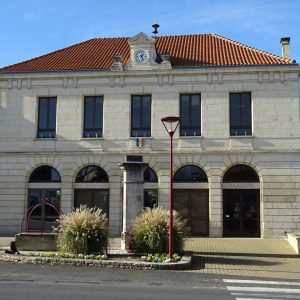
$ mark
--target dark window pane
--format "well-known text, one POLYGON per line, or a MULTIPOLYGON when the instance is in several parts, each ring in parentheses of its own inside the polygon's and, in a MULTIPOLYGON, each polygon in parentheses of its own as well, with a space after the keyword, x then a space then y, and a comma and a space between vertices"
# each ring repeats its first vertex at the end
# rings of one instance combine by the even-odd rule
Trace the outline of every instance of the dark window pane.
POLYGON ((109 218, 109 192, 108 190, 96 189, 77 189, 79 190, 75 190, 75 196, 74 207, 78 209, 81 205, 86 206, 89 208, 96 207, 101 209, 103 213, 105 213, 107 218, 108 216, 109 218))
POLYGON ((191 125, 196 127, 198 126, 199 128, 200 124, 200 97, 195 95, 193 95, 191 100, 191 115, 192 119, 191 121, 191 125))
POLYGON ((241 101, 242 103, 242 124, 248 126, 250 126, 251 122, 251 101, 249 97, 249 94, 243 94, 242 97, 241 101))
POLYGON ((97 96, 87 96, 89 97, 85 97, 84 114, 84 129, 83 136, 86 137, 101 137, 102 135, 103 117, 103 97, 97 96))
POLYGON ((53 168, 49 166, 41 166, 34 170, 30 177, 29 182, 60 182, 61 180, 59 173, 53 168))
POLYGON ((86 98, 85 101, 85 129, 89 129, 94 127, 93 123, 94 113, 94 103, 93 98, 86 98))
POLYGON ((158 179, 156 174, 149 166, 144 172, 144 182, 158 182, 158 179))
POLYGON ((105 213, 108 218, 109 214, 109 191, 107 190, 94 190, 93 192, 94 196, 93 194, 94 201, 93 202, 93 206, 101 209, 103 213, 105 213))
POLYGON ((103 111, 103 102, 101 98, 99 97, 98 96, 95 100, 95 128, 98 129, 102 129, 102 125, 103 111))
POLYGON ((50 99, 49 102, 49 121, 48 128, 50 129, 54 129, 55 131, 56 125, 56 99, 50 99))
POLYGON ((174 182, 208 182, 208 180, 205 172, 200 168, 196 166, 192 165, 189 165, 182 167, 178 170, 176 172, 174 176, 174 182))
POLYGON ((144 190, 144 208, 150 208, 152 209, 158 206, 157 194, 158 194, 156 189, 146 189, 148 190, 144 190))
POLYGON ((142 127, 145 128, 150 128, 151 124, 151 102, 149 97, 145 97, 143 101, 143 112, 142 110, 143 118, 143 122, 142 127))
POLYGON ((259 178, 256 172, 250 167, 246 165, 242 165, 240 164, 234 166, 227 170, 224 176, 223 181, 224 182, 259 182, 259 178))
POLYGON ((201 99, 200 94, 190 94, 186 95, 181 95, 180 98, 180 116, 181 120, 180 125, 180 135, 183 136, 200 136, 201 134, 201 99))
POLYGON ((108 182, 108 177, 105 171, 101 168, 97 166, 88 166, 84 168, 78 173, 76 180, 76 182, 108 182))
POLYGON ((47 99, 40 99, 39 104, 39 129, 46 129, 47 127, 47 103, 48 103, 47 99))
POLYGON ((133 97, 132 102, 132 128, 134 128, 135 129, 140 127, 141 125, 141 116, 142 118, 141 111, 141 102, 139 97, 133 97))
POLYGON ((180 108, 181 116, 180 114, 181 122, 181 126, 184 127, 189 125, 189 97, 187 96, 182 96, 181 99, 180 108))
POLYGON ((56 98, 51 97, 53 98, 47 97, 49 98, 40 98, 39 101, 38 129, 37 136, 39 138, 54 138, 56 135, 56 102, 57 102, 56 98))
POLYGON ((33 189, 28 189, 28 209, 33 209, 28 211, 28 231, 52 231, 53 226, 57 226, 57 221, 60 211, 60 190, 53 190, 41 189, 37 190, 33 189))
POLYGON ((231 96, 230 109, 231 125, 239 125, 241 120, 240 119, 240 104, 239 95, 237 94, 232 94, 231 96))
POLYGON ((136 137, 146 137, 151 136, 151 96, 132 96, 132 101, 131 108, 132 106, 131 117, 131 136, 136 137))
POLYGON ((251 93, 231 93, 230 96, 230 134, 234 136, 235 135, 252 135, 251 122, 251 93))

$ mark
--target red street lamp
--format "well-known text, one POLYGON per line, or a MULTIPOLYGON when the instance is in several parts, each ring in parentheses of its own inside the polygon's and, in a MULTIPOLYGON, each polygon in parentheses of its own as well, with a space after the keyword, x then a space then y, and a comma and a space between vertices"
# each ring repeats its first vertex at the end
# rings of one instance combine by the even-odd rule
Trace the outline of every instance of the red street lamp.
POLYGON ((175 116, 170 116, 166 117, 160 118, 170 138, 170 195, 169 224, 169 238, 168 251, 168 255, 170 259, 173 257, 173 136, 180 122, 180 118, 175 116))

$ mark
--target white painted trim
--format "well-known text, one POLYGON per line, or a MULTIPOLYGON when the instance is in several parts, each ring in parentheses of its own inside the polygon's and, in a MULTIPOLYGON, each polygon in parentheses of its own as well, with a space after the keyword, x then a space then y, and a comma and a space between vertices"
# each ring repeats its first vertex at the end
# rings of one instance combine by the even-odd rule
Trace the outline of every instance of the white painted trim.
POLYGON ((272 281, 254 280, 243 280, 227 279, 223 279, 223 282, 227 283, 252 284, 270 285, 276 285, 280 286, 283 285, 300 286, 300 283, 298 282, 293 282, 287 281, 289 282, 283 281, 272 281))
POLYGON ((144 189, 158 189, 158 183, 153 183, 147 182, 149 183, 144 183, 144 189))
POLYGON ((61 183, 57 182, 50 182, 46 183, 29 183, 28 186, 29 189, 60 189, 61 187, 61 183))
POLYGON ((250 182, 251 183, 243 182, 238 182, 236 183, 222 183, 222 189, 260 189, 260 183, 256 183, 250 182))
POLYGON ((196 182, 194 183, 174 183, 173 186, 174 189, 208 189, 208 183, 202 183, 196 182))
POLYGON ((74 185, 74 189, 109 189, 109 183, 101 183, 95 182, 97 183, 90 182, 84 183, 84 182, 82 183, 75 183, 74 185))
POLYGON ((240 291, 255 292, 259 292, 278 293, 287 293, 296 294, 300 294, 300 289, 281 288, 277 288, 259 287, 249 287, 231 286, 227 286, 227 290, 232 291, 240 291))

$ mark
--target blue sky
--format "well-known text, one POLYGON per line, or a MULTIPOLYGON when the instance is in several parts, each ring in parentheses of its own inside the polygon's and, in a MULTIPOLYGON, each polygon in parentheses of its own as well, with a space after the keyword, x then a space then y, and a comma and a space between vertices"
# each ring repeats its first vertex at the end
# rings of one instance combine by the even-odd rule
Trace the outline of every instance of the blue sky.
POLYGON ((280 37, 291 36, 291 57, 300 63, 300 0, 226 0, 180 0, 167 1, 161 0, 129 0, 124 1, 111 0, 107 1, 83 0, 0 0, 0 66, 4 66, 35 57, 94 37, 132 36, 142 31, 150 35, 152 30, 151 25, 156 21, 160 24, 159 35, 191 34, 198 33, 215 33, 248 45, 281 56, 280 37))

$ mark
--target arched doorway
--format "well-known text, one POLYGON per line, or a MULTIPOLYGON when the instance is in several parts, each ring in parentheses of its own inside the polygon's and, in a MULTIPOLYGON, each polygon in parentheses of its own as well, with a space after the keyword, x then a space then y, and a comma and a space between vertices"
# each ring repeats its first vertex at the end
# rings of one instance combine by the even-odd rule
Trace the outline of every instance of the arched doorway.
POLYGON ((28 231, 45 231, 52 230, 52 227, 56 225, 56 221, 58 217, 58 213, 60 210, 60 188, 61 178, 58 172, 52 167, 48 165, 44 165, 35 169, 31 174, 29 179, 28 190, 28 222, 27 226, 28 231))
POLYGON ((80 170, 76 178, 75 185, 74 209, 80 207, 81 205, 85 205, 90 208, 95 207, 102 209, 102 212, 106 214, 107 218, 109 215, 109 180, 107 174, 103 169, 98 166, 94 165, 89 165, 80 170))
POLYGON ((251 167, 242 164, 238 164, 228 169, 224 175, 223 180, 223 237, 260 237, 260 201, 259 178, 256 172, 251 167))
POLYGON ((174 175, 174 191, 173 193, 174 209, 181 213, 182 217, 187 220, 187 234, 197 236, 209 236, 209 212, 208 189, 208 180, 205 172, 197 166, 193 165, 187 165, 178 169, 174 175))
POLYGON ((158 206, 158 180, 157 176, 155 172, 152 168, 148 167, 144 172, 144 208, 154 208, 158 206))

